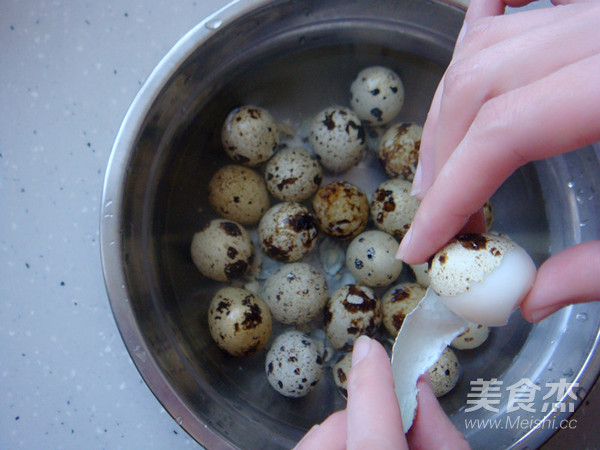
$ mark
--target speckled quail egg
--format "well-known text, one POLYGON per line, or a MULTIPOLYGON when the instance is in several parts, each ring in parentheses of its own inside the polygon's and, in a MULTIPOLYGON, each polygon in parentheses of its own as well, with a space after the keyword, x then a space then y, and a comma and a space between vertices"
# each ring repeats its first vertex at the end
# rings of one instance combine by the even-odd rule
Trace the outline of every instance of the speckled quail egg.
POLYGON ((224 148, 229 157, 241 164, 249 166, 255 166, 269 159, 273 154, 279 143, 279 131, 275 121, 268 111, 262 108, 250 105, 246 105, 230 111, 222 127, 221 137, 224 148))
POLYGON ((368 123, 379 125, 385 124, 395 118, 402 108, 404 101, 405 94, 403 82, 396 72, 386 67, 378 66, 372 66, 361 70, 352 84, 350 89, 351 93, 351 107, 355 111, 359 118, 368 123))
POLYGON ((252 264, 254 253, 254 247, 250 236, 243 226, 233 221, 222 219, 214 219, 204 226, 201 230, 194 234, 191 245, 191 254, 194 264, 203 275, 216 281, 227 281, 244 275, 252 264))
POLYGON ((461 371, 458 359, 455 353, 448 347, 446 347, 435 364, 427 371, 436 397, 441 397, 451 391, 457 384, 461 371))
POLYGON ((415 276, 417 283, 426 288, 430 286, 430 280, 428 272, 429 268, 428 262, 421 264, 409 265, 412 271, 415 276))
POLYGON ((507 237, 502 235, 488 233, 486 234, 468 234, 457 236, 431 258, 429 273, 432 288, 448 309, 469 321, 489 326, 500 326, 505 324, 513 310, 517 308, 533 284, 536 273, 535 264, 525 250, 507 237))
POLYGON ((322 358, 318 351, 316 346, 308 335, 295 330, 291 330, 283 333, 275 339, 266 357, 265 370, 270 385, 278 392, 287 397, 298 398, 307 395, 320 381, 322 374, 322 358))
POLYGON ((271 257, 284 262, 294 262, 311 252, 316 243, 318 232, 315 218, 307 208, 299 203, 293 202, 282 202, 272 207, 264 214, 259 223, 258 230, 260 245, 264 252, 271 257))
POLYGON ((388 177, 393 178, 399 177, 411 181, 413 180, 419 157, 419 153, 422 134, 422 127, 412 123, 400 123, 394 125, 388 129, 380 139, 378 147, 378 158, 382 164, 385 172, 388 177))
POLYGON ((476 348, 482 345, 487 339, 490 333, 490 328, 484 325, 469 322, 466 330, 454 339, 451 344, 452 347, 459 350, 467 350, 476 348))
POLYGON ((342 181, 335 181, 321 187, 315 195, 312 202, 313 210, 320 229, 324 232, 330 235, 343 240, 352 238, 364 230, 367 225, 369 217, 369 204, 367 196, 356 186, 351 183, 342 181))
POLYGON ((402 179, 397 178, 382 182, 373 194, 370 207, 371 215, 376 227, 401 239, 408 230, 413 220, 419 205, 419 201, 415 197, 411 196, 411 183, 402 179))
POLYGON ((320 186, 322 179, 322 169, 316 157, 305 149, 299 148, 287 148, 279 151, 267 162, 265 169, 265 178, 267 187, 270 193, 280 200, 287 201, 300 201, 305 200, 312 196, 320 186))
POLYGON ((365 145, 365 131, 359 118, 356 114, 347 108, 340 106, 334 106, 325 109, 318 113, 313 120, 310 129, 309 142, 315 154, 324 168, 332 172, 340 173, 345 171, 354 165, 361 159, 365 145))
POLYGON ((351 348, 358 337, 362 335, 372 336, 380 326, 382 319, 381 302, 371 288, 355 284, 349 284, 341 287, 333 292, 324 309, 324 328, 331 346, 335 349, 342 349, 347 350, 351 348))
POLYGON ((483 212, 484 218, 486 225, 486 230, 490 230, 493 224, 494 220, 494 210, 493 205, 490 200, 486 201, 483 207, 483 212))
POLYGON ((352 363, 352 352, 347 352, 342 354, 334 365, 332 369, 332 373, 335 384, 340 388, 346 390, 348 378, 352 363))
POLYGON ((209 304, 208 317, 209 330, 213 339, 219 347, 234 356, 247 356, 255 353, 265 346, 270 337, 272 328, 272 318, 268 307, 264 301, 253 293, 245 289, 233 287, 224 287, 217 292, 209 304))
POLYGON ((382 297, 383 324, 387 331, 395 338, 398 333, 406 316, 414 310, 425 295, 426 289, 416 283, 405 282, 397 285, 388 290, 382 297))
POLYGON ((367 286, 376 287, 387 286, 396 280, 403 268, 403 262, 395 258, 396 251, 398 247, 398 243, 394 237, 389 234, 382 231, 374 230, 370 230, 362 233, 353 239, 348 248, 346 254, 346 266, 359 283, 367 286))
POLYGON ((262 296, 270 308, 273 316, 277 321, 286 324, 304 324, 314 319, 322 310, 328 298, 328 289, 326 280, 323 274, 307 263, 298 262, 283 265, 265 281, 262 296))
POLYGON ((263 179, 258 173, 251 169, 240 165, 228 165, 218 170, 211 179, 208 186, 208 196, 210 204, 218 214, 225 218, 233 220, 243 225, 252 225, 258 223, 259 219, 269 207, 269 195, 263 179))

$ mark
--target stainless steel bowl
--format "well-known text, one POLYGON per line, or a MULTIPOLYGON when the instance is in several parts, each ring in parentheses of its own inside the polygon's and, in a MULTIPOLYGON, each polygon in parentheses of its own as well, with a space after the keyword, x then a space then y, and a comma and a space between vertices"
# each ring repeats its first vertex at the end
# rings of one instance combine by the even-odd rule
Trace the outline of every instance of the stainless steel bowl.
MULTIPOLYGON (((103 191, 101 226, 103 268, 110 301, 120 332, 143 378, 166 409, 189 434, 208 448, 252 447, 291 447, 308 428, 345 404, 329 377, 324 377, 317 390, 303 399, 285 399, 268 387, 264 373, 264 351, 244 360, 227 356, 214 345, 207 330, 206 314, 208 301, 219 285, 202 278, 192 264, 188 246, 201 221, 213 216, 206 198, 206 184, 216 168, 227 162, 220 145, 220 126, 230 109, 250 102, 267 108, 278 118, 298 125, 326 105, 348 102, 348 85, 360 69, 371 64, 388 65, 403 76, 408 97, 400 119, 423 122, 436 85, 450 59, 453 45, 465 12, 458 4, 439 0, 238 0, 198 25, 177 43, 147 79, 123 121, 111 154, 103 191)), ((596 378, 600 365, 597 348, 600 325, 599 303, 566 308, 534 327, 515 314, 507 326, 495 330, 490 340, 479 352, 462 352, 463 376, 455 391, 442 399, 443 406, 474 447, 498 448, 535 446, 546 440, 556 429, 543 426, 498 429, 467 427, 465 419, 508 417, 505 395, 498 413, 463 411, 472 378, 500 378, 506 386, 526 377, 545 390, 546 383, 563 378, 576 384, 580 399, 596 378)), ((600 151, 595 147, 528 165, 516 172, 495 195, 496 229, 505 232, 527 248, 538 264, 551 254, 576 243, 599 238, 600 197, 595 192, 600 172, 600 151)), ((569 412, 543 411, 538 407, 534 420, 568 417, 569 412)))

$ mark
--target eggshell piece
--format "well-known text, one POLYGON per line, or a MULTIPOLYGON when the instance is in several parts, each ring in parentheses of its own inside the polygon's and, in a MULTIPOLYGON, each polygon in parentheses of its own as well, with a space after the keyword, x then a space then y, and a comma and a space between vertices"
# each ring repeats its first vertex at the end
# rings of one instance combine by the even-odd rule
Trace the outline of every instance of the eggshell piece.
POLYGON ((211 336, 218 346, 232 355, 238 357, 252 355, 264 347, 269 339, 272 328, 272 318, 268 307, 264 301, 253 293, 245 289, 233 287, 226 287, 219 290, 210 302, 208 313, 208 323, 211 336))
POLYGON ((287 201, 300 201, 305 200, 312 196, 320 186, 322 179, 322 169, 316 157, 305 149, 299 148, 287 148, 278 151, 267 163, 265 169, 265 178, 267 187, 270 193, 280 200, 287 201))
POLYGON ((376 227, 401 239, 409 229, 419 205, 419 201, 415 197, 411 196, 411 183, 402 179, 396 178, 384 182, 377 188, 372 197, 370 208, 372 218, 376 227))
POLYGON ((380 66, 371 66, 360 71, 350 87, 351 97, 350 103, 353 109, 361 120, 377 125, 385 124, 395 118, 402 108, 404 101, 405 92, 403 83, 399 76, 392 70, 386 67, 380 66))
POLYGON ((490 328, 484 325, 469 322, 469 323, 465 331, 459 335, 452 341, 451 346, 456 349, 461 350, 467 350, 474 349, 480 346, 488 339, 490 332, 490 328))
POLYGON ((379 287, 386 286, 394 282, 401 272, 403 267, 403 262, 395 258, 395 255, 398 247, 398 243, 394 237, 382 231, 376 230, 371 230, 362 233, 353 239, 348 248, 346 254, 346 266, 359 283, 372 287, 379 287))
POLYGON ((435 364, 427 371, 436 397, 442 397, 451 391, 457 384, 461 371, 458 359, 455 353, 448 347, 446 347, 435 364))
POLYGON ((403 122, 392 126, 387 130, 381 138, 378 147, 378 158, 382 165, 387 176, 391 178, 395 178, 399 177, 412 182, 415 174, 418 161, 423 128, 416 124, 408 122, 403 122))
POLYGON ((405 317, 414 310, 425 295, 426 289, 416 283, 402 283, 393 287, 386 292, 381 299, 382 303, 383 325, 392 337, 396 337, 404 321, 405 317))

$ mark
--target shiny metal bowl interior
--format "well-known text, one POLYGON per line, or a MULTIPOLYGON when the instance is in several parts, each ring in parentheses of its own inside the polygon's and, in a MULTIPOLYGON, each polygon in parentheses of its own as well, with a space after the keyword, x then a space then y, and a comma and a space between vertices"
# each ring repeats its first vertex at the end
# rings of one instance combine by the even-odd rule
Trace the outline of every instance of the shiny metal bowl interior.
MULTIPOLYGON (((101 230, 103 267, 111 305, 123 339, 145 381, 175 420, 202 444, 210 448, 247 447, 291 447, 308 428, 344 406, 344 400, 326 375, 315 392, 301 400, 283 398, 269 387, 264 374, 264 351, 244 360, 225 355, 211 342, 206 323, 207 303, 220 284, 202 279, 190 260, 189 244, 200 223, 212 214, 206 198, 206 186, 211 174, 227 161, 220 147, 220 125, 231 108, 251 102, 268 108, 278 120, 299 124, 324 106, 347 103, 349 83, 360 69, 371 64, 387 65, 402 75, 408 96, 401 119, 423 122, 435 88, 448 62, 465 11, 455 4, 436 0, 321 0, 281 1, 239 0, 192 29, 168 54, 145 83, 126 116, 111 154, 103 195, 101 230)), ((460 354, 464 372, 457 389, 441 400, 445 409, 474 447, 499 448, 540 444, 554 431, 550 429, 467 429, 464 418, 490 418, 508 415, 504 398, 500 413, 463 412, 471 378, 501 378, 506 385, 527 377, 539 385, 562 378, 578 383, 580 398, 593 383, 600 368, 597 346, 600 315, 598 303, 567 308, 534 327, 515 313, 507 327, 496 329, 482 350, 460 354)), ((553 253, 578 242, 599 238, 600 197, 594 194, 600 172, 599 150, 593 147, 526 166, 516 172, 493 197, 497 230, 509 234, 530 252, 538 264, 553 253)), ((537 414, 536 419, 566 416, 549 411, 537 414)))

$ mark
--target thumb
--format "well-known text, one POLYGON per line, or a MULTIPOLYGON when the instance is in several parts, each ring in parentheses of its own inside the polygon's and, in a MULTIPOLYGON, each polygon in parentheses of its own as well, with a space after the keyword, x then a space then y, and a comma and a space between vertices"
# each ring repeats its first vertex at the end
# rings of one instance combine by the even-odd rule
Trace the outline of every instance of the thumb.
POLYGON ((521 305, 521 311, 524 318, 533 322, 539 321, 569 304, 600 300, 600 241, 593 241, 576 245, 554 255, 544 262, 539 269, 533 286, 521 305))

